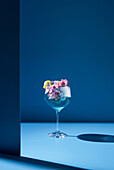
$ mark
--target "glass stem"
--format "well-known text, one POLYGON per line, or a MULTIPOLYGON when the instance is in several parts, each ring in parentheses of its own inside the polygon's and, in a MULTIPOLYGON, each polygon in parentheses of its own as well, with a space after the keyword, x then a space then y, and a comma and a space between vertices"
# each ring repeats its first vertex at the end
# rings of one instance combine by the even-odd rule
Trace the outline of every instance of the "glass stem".
POLYGON ((56 131, 59 131, 59 113, 60 112, 56 111, 56 131))

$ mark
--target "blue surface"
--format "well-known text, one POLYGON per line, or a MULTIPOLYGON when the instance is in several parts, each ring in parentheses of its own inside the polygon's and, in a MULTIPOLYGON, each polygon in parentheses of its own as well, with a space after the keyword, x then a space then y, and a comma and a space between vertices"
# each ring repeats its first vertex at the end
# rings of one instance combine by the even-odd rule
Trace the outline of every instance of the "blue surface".
MULTIPOLYGON (((35 169, 40 170, 58 170, 56 169, 65 170, 73 170, 74 168, 70 166, 62 165, 58 164, 45 161, 37 160, 23 157, 8 155, 1 155, 0 153, 0 169, 3 170, 37 170, 35 169)), ((75 168, 75 170, 83 170, 79 168, 75 168)))
MULTIPOLYGON (((78 138, 74 137, 70 137, 62 139, 55 139, 48 137, 48 133, 54 131, 55 129, 55 124, 53 123, 22 123, 21 126, 21 155, 25 157, 48 161, 50 162, 59 163, 65 165, 70 165, 70 166, 83 168, 95 170, 114 170, 114 164, 113 160, 114 156, 114 143, 92 142, 80 140, 78 138)), ((113 135, 114 133, 114 124, 104 123, 61 123, 60 126, 61 131, 65 132, 69 135, 74 135, 76 136, 80 134, 108 134, 113 135)))
POLYGON ((27 163, 19 162, 13 160, 9 160, 2 158, 0 158, 0 169, 3 170, 41 170, 45 169, 43 170, 49 169, 51 168, 48 168, 36 165, 37 166, 28 164, 27 163))
POLYGON ((24 162, 14 160, 2 158, 0 158, 0 169, 3 170, 55 170, 59 168, 57 168, 44 166, 40 165, 36 165, 24 162))
POLYGON ((114 78, 114 50, 113 46, 114 42, 114 1, 110 0, 93 0, 95 1, 87 0, 82 0, 78 1, 74 0, 60 0, 56 1, 50 0, 49 1, 45 0, 41 1, 35 0, 21 0, 21 48, 21 105, 22 121, 55 121, 55 116, 54 112, 45 102, 43 96, 44 92, 42 88, 43 82, 47 79, 51 79, 51 80, 64 78, 68 79, 72 88, 72 99, 71 103, 63 112, 60 117, 61 121, 114 121, 114 78))

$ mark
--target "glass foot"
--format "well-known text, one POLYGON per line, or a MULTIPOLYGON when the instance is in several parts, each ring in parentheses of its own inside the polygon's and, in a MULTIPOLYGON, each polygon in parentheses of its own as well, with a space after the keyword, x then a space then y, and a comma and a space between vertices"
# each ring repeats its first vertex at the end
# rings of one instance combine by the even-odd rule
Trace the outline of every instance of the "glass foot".
POLYGON ((68 136, 68 135, 64 133, 59 131, 54 131, 56 132, 49 133, 48 136, 54 138, 64 138, 68 136))

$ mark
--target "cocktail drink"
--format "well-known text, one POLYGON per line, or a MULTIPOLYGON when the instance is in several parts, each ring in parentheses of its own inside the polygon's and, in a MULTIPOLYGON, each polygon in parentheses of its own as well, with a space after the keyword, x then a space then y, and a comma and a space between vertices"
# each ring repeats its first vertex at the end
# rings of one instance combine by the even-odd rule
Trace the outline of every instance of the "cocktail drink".
POLYGON ((65 79, 61 79, 61 81, 55 80, 56 81, 52 81, 48 80, 44 82, 44 84, 43 88, 45 89, 45 93, 44 98, 48 105, 52 107, 56 112, 56 131, 48 134, 48 136, 56 138, 63 138, 67 136, 68 135, 64 133, 59 130, 59 115, 60 111, 68 105, 70 101, 71 96, 71 92, 70 88, 68 84, 68 81, 65 79))

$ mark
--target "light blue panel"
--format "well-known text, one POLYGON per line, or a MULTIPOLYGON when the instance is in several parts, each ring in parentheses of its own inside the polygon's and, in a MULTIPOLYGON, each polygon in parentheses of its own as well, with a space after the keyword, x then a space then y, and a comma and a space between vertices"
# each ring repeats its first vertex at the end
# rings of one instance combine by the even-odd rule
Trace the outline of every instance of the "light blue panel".
MULTIPOLYGON (((114 161, 113 163, 114 155, 114 143, 93 142, 83 141, 75 137, 71 138, 72 137, 61 139, 55 139, 48 137, 48 133, 54 131, 55 129, 55 124, 53 123, 22 123, 21 126, 21 155, 25 157, 37 159, 44 160, 51 162, 63 164, 72 166, 77 167, 90 169, 95 170, 113 170, 114 168, 114 161)), ((95 123, 97 124, 89 123, 91 124, 83 123, 61 123, 60 125, 60 129, 70 135, 74 135, 76 136, 80 134, 85 134, 89 133, 96 134, 109 134, 113 135, 114 133, 114 124, 109 123, 111 124, 95 123)))

